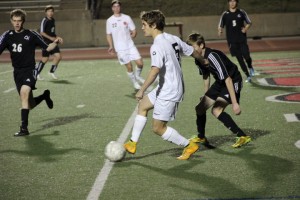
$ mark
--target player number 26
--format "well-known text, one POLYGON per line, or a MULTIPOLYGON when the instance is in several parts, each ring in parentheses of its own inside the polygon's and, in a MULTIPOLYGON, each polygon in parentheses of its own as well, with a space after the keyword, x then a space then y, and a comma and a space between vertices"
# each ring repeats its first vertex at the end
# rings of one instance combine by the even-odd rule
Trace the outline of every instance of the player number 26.
POLYGON ((12 44, 13 48, 13 52, 22 52, 22 44, 14 44, 16 43, 12 44))

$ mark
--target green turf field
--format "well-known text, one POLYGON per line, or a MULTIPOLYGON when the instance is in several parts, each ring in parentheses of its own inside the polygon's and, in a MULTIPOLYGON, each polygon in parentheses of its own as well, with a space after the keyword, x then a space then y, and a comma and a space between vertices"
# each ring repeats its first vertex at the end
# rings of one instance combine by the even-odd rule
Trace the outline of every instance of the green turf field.
MULTIPOLYGON (((14 86, 10 64, 0 64, 0 200, 42 200, 82 200, 87 198, 101 169, 105 165, 104 148, 109 141, 118 139, 136 106, 135 94, 123 67, 114 60, 99 60, 95 61, 62 61, 57 72, 59 80, 53 81, 46 74, 50 67, 49 62, 42 73, 46 80, 38 81, 35 96, 49 88, 54 102, 54 110, 49 110, 44 102, 30 112, 29 126, 30 136, 17 138, 13 137, 20 124, 20 100, 14 86)), ((124 161, 114 164, 105 183, 99 199, 104 200, 177 200, 218 199, 300 199, 300 151, 294 144, 300 137, 300 122, 288 123, 282 114, 300 112, 299 103, 285 103, 266 102, 265 97, 288 92, 300 92, 300 88, 282 88, 259 86, 254 80, 253 84, 244 84, 241 100, 242 115, 232 117, 253 139, 252 143, 239 149, 231 149, 235 137, 208 112, 207 119, 207 137, 217 149, 211 150, 202 147, 189 161, 179 161, 175 158, 181 154, 182 148, 166 142, 151 132, 149 120, 138 145, 137 153, 133 156, 127 155, 124 161)), ((183 58, 183 69, 186 88, 185 99, 180 105, 176 120, 168 124, 188 137, 196 133, 195 116, 194 107, 203 93, 203 84, 192 58, 183 58)), ((273 52, 269 53, 252 53, 253 60, 277 58, 299 58, 300 52, 273 52)), ((149 59, 145 59, 144 78, 149 70, 149 59)), ((233 114, 230 107, 226 111, 233 114)))

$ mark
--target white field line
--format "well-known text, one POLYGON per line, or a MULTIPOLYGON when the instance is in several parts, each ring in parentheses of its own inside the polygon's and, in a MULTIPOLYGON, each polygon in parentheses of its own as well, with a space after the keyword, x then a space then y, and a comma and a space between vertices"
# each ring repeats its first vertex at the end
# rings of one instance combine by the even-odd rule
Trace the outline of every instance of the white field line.
POLYGON ((14 87, 12 88, 10 88, 4 91, 3 93, 8 93, 15 90, 17 88, 14 87))
MULTIPOLYGON (((98 175, 90 192, 87 198, 87 200, 98 200, 101 193, 104 187, 105 183, 114 164, 114 162, 110 162, 107 158, 105 161, 105 163, 98 175)), ((124 143, 126 140, 130 132, 133 125, 134 121, 137 111, 138 106, 136 106, 136 107, 128 121, 119 137, 117 141, 121 143, 124 143)))
POLYGON ((13 70, 9 70, 9 71, 0 72, 0 75, 9 73, 13 72, 13 70))

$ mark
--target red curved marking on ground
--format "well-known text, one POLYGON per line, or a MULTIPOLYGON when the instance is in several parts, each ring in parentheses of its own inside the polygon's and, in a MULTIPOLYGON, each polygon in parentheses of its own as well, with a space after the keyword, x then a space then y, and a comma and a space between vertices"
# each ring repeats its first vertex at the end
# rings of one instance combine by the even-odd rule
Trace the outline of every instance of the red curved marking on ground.
POLYGON ((291 94, 284 97, 285 100, 290 101, 300 101, 300 93, 296 93, 298 94, 291 94))
POLYGON ((289 86, 300 86, 300 77, 282 77, 280 78, 272 78, 274 82, 276 85, 289 86))

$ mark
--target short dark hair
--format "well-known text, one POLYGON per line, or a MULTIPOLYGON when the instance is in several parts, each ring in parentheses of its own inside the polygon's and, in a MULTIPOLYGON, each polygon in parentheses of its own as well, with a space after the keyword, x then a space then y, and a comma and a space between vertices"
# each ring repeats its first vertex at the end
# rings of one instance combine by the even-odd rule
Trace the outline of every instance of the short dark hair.
POLYGON ((47 5, 44 10, 46 12, 51 9, 54 11, 54 7, 51 5, 47 5))
POLYGON ((22 21, 25 22, 26 18, 26 12, 24 10, 20 9, 16 9, 12 11, 11 10, 10 16, 11 20, 13 17, 21 17, 22 21))
POLYGON ((153 10, 149 11, 142 11, 140 15, 140 19, 148 23, 151 28, 155 23, 157 29, 161 31, 163 31, 163 30, 165 26, 165 17, 163 13, 159 10, 153 10))
MULTIPOLYGON (((234 0, 238 3, 239 3, 239 0, 234 0)), ((230 1, 232 0, 228 0, 228 2, 230 1)))

